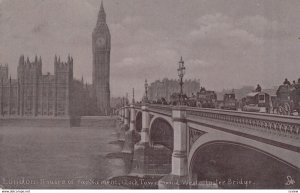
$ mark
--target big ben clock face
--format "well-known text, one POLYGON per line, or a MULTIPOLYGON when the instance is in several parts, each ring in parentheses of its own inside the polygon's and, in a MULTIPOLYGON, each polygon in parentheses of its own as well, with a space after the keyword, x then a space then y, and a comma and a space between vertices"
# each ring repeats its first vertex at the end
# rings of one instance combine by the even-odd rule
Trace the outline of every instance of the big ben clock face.
POLYGON ((105 44, 105 38, 101 37, 100 37, 96 39, 96 43, 97 47, 103 47, 105 44))

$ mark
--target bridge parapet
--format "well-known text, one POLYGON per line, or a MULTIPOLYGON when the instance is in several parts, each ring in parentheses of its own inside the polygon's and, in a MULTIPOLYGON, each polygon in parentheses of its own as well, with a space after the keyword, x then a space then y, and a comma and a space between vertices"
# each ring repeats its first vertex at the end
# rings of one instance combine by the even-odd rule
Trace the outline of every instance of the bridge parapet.
POLYGON ((150 106, 149 104, 149 111, 156 113, 162 113, 168 116, 172 116, 172 108, 173 108, 172 106, 164 105, 155 105, 151 104, 150 106))
POLYGON ((255 113, 244 112, 221 110, 211 109, 187 108, 187 117, 197 117, 200 121, 205 120, 225 123, 225 124, 263 132, 282 137, 296 139, 298 140, 300 135, 300 118, 291 116, 285 116, 269 114, 255 113))
MULTIPOLYGON (((248 112, 234 111, 215 109, 195 108, 187 107, 187 118, 191 118, 198 119, 201 123, 201 120, 205 120, 217 122, 221 122, 226 124, 255 130, 269 133, 278 136, 295 139, 300 139, 300 117, 290 116, 286 116, 271 114, 256 113, 248 112)), ((172 116, 172 112, 173 106, 148 104, 148 111, 161 114, 162 113, 168 116, 172 116)), ((141 110, 142 104, 135 104, 134 107, 137 110, 141 110)))
POLYGON ((141 110, 141 107, 144 105, 140 103, 136 103, 135 102, 134 107, 136 110, 141 110))

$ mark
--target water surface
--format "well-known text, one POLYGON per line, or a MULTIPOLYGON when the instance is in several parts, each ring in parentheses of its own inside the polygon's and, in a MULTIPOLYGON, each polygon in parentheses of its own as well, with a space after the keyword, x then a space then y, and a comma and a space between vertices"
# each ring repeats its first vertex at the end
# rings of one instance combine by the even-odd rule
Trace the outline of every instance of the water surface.
POLYGON ((93 127, 65 128, 54 128, 4 127, 0 128, 0 184, 6 188, 45 188, 49 189, 54 188, 105 188, 118 187, 119 185, 112 182, 108 182, 107 179, 114 176, 120 176, 125 175, 128 170, 123 159, 119 158, 109 158, 107 155, 111 153, 116 153, 121 151, 121 147, 120 143, 113 143, 117 138, 117 128, 97 128, 93 127))

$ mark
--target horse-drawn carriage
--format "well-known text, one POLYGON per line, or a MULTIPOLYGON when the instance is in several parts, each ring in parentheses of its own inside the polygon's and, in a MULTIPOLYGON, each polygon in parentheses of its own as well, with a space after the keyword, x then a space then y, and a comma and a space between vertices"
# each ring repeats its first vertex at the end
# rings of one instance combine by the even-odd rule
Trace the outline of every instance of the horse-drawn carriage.
POLYGON ((237 110, 238 108, 238 103, 234 92, 230 93, 228 93, 224 94, 223 100, 221 104, 221 109, 230 110, 237 110))
POLYGON ((170 97, 170 104, 173 105, 179 105, 180 103, 180 99, 182 103, 182 105, 187 105, 186 103, 188 99, 187 95, 185 94, 184 93, 181 97, 180 93, 173 93, 170 97))
MULTIPOLYGON (((191 106, 192 107, 211 108, 216 108, 217 102, 217 96, 215 92, 213 91, 207 91, 203 88, 195 95, 191 95, 193 96, 189 97, 185 94, 184 93, 181 97, 181 101, 183 105, 191 106)), ((173 105, 178 105, 180 100, 180 94, 178 93, 173 93, 170 97, 170 104, 173 105)))
POLYGON ((242 99, 242 109, 243 111, 254 112, 259 112, 270 113, 270 96, 268 93, 262 92, 252 92, 248 94, 247 95, 247 96, 242 99))
POLYGON ((216 108, 217 106, 217 93, 216 95, 215 91, 208 91, 203 88, 199 91, 201 92, 197 92, 197 100, 196 105, 197 107, 206 108, 216 108))
POLYGON ((273 103, 273 107, 279 115, 291 115, 295 112, 298 112, 298 116, 300 113, 300 85, 299 83, 294 85, 289 85, 285 84, 280 86, 279 87, 276 93, 276 98, 273 103))

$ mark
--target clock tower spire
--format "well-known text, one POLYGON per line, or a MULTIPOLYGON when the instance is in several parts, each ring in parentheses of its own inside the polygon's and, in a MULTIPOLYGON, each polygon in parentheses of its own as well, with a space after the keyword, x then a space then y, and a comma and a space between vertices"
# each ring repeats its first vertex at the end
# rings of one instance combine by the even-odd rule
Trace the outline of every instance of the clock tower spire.
POLYGON ((106 23, 106 15, 103 4, 103 1, 101 1, 101 5, 98 15, 98 19, 97 24, 104 23, 106 23))
POLYGON ((98 14, 97 23, 94 29, 92 36, 93 60, 93 88, 95 96, 97 106, 97 110, 96 114, 101 115, 108 115, 110 111, 110 58, 111 42, 111 38, 110 31, 106 22, 106 14, 104 9, 103 2, 101 2, 100 10, 98 14))

